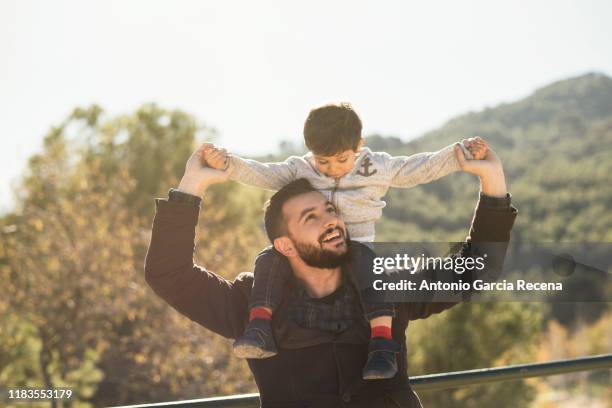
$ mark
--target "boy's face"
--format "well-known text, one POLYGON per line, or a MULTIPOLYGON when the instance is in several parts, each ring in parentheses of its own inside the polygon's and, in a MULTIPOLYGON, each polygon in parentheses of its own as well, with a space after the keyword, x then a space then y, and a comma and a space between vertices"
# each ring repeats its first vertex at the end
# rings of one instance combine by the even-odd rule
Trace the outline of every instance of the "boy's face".
POLYGON ((353 169, 357 155, 358 155, 359 147, 357 152, 351 149, 336 154, 332 156, 324 156, 313 153, 314 162, 318 171, 319 171, 328 177, 339 178, 347 174, 353 169))
POLYGON ((338 178, 342 177, 351 171, 355 163, 356 153, 352 150, 347 150, 332 156, 323 156, 312 153, 315 162, 316 168, 327 177, 338 178))

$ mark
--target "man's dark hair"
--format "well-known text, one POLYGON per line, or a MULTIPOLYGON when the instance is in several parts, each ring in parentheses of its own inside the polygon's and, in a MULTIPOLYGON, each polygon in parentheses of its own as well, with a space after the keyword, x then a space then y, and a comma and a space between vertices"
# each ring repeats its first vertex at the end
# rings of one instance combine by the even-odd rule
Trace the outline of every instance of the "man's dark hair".
POLYGON ((304 138, 307 148, 315 154, 325 156, 331 156, 347 150, 357 150, 361 137, 362 123, 358 115, 349 103, 344 102, 340 103, 328 104, 312 109, 307 118, 304 125, 304 138))
POLYGON ((264 221, 266 233, 272 244, 276 238, 287 234, 286 225, 282 211, 283 205, 292 198, 302 194, 317 191, 306 178, 300 178, 289 183, 276 192, 265 204, 264 209, 264 221))

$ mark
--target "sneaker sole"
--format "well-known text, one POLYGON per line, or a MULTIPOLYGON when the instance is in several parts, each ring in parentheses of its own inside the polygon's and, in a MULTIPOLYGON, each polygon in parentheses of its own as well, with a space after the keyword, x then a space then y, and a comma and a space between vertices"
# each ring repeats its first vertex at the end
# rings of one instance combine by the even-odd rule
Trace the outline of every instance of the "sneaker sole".
POLYGON ((276 352, 272 351, 267 351, 255 346, 248 344, 234 344, 233 349, 234 355, 240 358, 251 359, 262 359, 271 357, 277 354, 276 352))
POLYGON ((368 380, 383 379, 387 379, 392 378, 398 373, 396 372, 392 374, 394 375, 385 375, 381 372, 377 371, 370 371, 363 373, 363 379, 368 380))

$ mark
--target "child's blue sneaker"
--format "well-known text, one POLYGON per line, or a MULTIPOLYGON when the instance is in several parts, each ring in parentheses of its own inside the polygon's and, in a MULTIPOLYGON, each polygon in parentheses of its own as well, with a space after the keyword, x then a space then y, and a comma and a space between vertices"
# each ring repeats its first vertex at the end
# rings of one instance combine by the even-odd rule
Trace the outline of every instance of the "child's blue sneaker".
POLYGON ((247 326, 243 335, 234 342, 233 347, 233 351, 234 355, 240 358, 255 359, 259 359, 268 358, 276 355, 278 351, 274 341, 271 324, 271 320, 263 319, 253 319, 247 326))
POLYGON ((400 350, 400 347, 398 343, 391 339, 379 338, 370 339, 368 359, 363 370, 363 379, 369 380, 372 379, 386 379, 394 377, 398 370, 396 356, 400 350))

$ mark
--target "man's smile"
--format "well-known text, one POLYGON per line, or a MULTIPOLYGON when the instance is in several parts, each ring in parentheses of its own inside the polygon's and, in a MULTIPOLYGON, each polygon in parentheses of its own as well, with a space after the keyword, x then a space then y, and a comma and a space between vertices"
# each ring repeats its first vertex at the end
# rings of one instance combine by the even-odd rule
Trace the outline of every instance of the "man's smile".
POLYGON ((321 244, 329 243, 335 245, 344 243, 344 232, 338 227, 326 231, 321 237, 320 240, 321 244))

